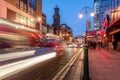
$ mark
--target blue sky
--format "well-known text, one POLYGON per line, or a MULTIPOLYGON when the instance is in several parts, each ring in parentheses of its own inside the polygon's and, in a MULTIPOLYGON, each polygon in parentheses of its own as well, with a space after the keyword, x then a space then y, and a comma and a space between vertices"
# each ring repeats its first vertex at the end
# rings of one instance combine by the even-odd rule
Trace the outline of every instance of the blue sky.
MULTIPOLYGON (((85 32, 86 26, 86 21, 85 23, 86 19, 85 16, 87 16, 87 15, 83 15, 83 18, 80 19, 78 16, 81 10, 82 10, 83 14, 85 10, 86 9, 82 9, 87 6, 87 7, 91 7, 93 10, 93 1, 95 0, 42 0, 42 12, 46 15, 47 19, 47 23, 51 25, 53 23, 53 19, 54 9, 56 5, 57 4, 60 10, 59 12, 61 17, 60 20, 62 21, 60 22, 61 24, 66 23, 73 31, 73 36, 76 36, 85 32)), ((92 25, 93 23, 93 18, 92 18, 88 15, 88 18, 87 19, 91 20, 92 25)), ((93 11, 88 9, 89 14, 91 11, 93 11)))

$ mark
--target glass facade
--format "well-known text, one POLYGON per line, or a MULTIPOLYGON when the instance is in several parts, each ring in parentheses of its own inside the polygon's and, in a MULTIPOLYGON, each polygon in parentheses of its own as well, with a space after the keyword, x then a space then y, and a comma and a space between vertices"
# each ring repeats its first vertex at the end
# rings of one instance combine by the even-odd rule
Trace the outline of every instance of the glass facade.
POLYGON ((94 10, 95 14, 94 19, 94 30, 100 29, 99 28, 100 24, 99 21, 100 21, 99 17, 100 7, 101 1, 95 0, 94 3, 94 10))
POLYGON ((104 14, 107 9, 108 9, 110 2, 110 0, 94 0, 94 9, 95 13, 94 24, 94 29, 96 30, 101 28, 104 17, 104 14))

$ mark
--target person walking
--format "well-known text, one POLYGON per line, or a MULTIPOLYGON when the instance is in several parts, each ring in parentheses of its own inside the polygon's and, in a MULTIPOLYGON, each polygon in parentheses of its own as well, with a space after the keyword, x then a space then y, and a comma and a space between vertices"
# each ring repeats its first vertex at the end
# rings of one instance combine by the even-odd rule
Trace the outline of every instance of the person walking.
POLYGON ((96 48, 96 42, 94 40, 93 45, 94 51, 96 48))
POLYGON ((100 44, 100 48, 103 48, 103 42, 101 40, 100 44))
POLYGON ((102 42, 98 41, 98 46, 100 50, 101 47, 101 43, 102 42))
POLYGON ((116 50, 117 46, 117 41, 114 40, 112 43, 113 46, 113 50, 116 50))

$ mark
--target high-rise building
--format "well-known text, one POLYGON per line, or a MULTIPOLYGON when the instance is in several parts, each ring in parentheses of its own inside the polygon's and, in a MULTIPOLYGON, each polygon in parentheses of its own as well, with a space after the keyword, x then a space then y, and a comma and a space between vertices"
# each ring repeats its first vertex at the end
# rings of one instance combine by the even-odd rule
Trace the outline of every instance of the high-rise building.
POLYGON ((107 9, 108 9, 110 2, 110 0, 94 0, 94 9, 95 13, 94 22, 94 30, 98 30, 102 27, 102 23, 104 19, 104 13, 106 10, 107 9))

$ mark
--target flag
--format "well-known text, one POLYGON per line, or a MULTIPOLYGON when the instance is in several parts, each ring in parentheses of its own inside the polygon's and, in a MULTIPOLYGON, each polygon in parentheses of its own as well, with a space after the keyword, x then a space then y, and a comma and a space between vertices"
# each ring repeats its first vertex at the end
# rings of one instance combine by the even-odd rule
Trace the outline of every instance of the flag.
POLYGON ((87 20, 87 30, 90 30, 91 28, 91 24, 90 20, 87 20))

